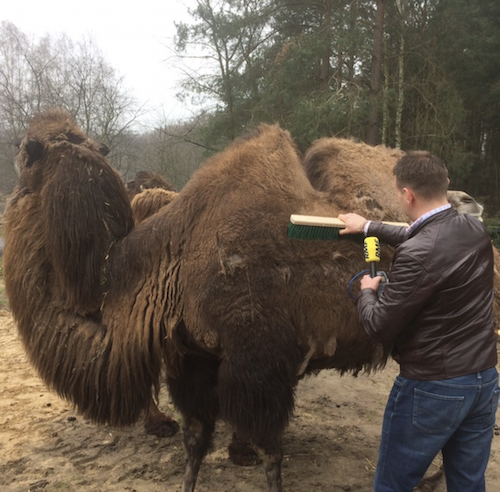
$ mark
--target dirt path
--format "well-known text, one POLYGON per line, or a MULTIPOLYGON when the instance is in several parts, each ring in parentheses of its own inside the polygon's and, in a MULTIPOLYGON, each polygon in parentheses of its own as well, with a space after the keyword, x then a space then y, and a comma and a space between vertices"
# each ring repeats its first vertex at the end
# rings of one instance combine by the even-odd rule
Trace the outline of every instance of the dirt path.
MULTIPOLYGON (((28 363, 9 312, 0 309, 0 490, 12 492, 40 491, 47 492, 71 491, 134 492, 176 492, 180 490, 184 466, 184 453, 181 434, 161 440, 145 434, 141 421, 133 428, 121 429, 94 426, 72 411, 72 407, 46 388, 28 363)), ((296 412, 285 435, 283 479, 285 492, 366 492, 370 491, 376 461, 383 408, 397 368, 391 363, 384 371, 371 375, 340 377, 335 371, 325 371, 300 383, 297 392, 296 412)), ((246 468, 237 467, 228 460, 226 448, 232 431, 222 423, 217 426, 214 450, 206 459, 201 469, 196 492, 260 492, 267 490, 265 476, 262 466, 246 468)), ((487 492, 500 491, 500 436, 495 436, 492 455, 487 473, 487 492)), ((159 407, 178 418, 166 394, 163 390, 159 407)), ((446 491, 445 487, 440 485, 439 491, 446 491)))

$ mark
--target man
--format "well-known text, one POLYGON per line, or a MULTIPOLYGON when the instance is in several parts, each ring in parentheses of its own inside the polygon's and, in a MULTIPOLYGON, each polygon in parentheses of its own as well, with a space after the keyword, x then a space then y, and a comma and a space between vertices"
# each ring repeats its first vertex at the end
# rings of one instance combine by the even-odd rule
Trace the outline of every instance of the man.
POLYGON ((446 167, 438 158, 427 152, 410 152, 400 159, 394 168, 396 196, 403 210, 413 222, 408 228, 391 226, 369 221, 355 213, 342 214, 338 217, 346 223, 343 234, 364 232, 396 247, 388 282, 379 298, 377 292, 381 277, 364 276, 356 302, 361 323, 368 334, 377 341, 394 344, 393 355, 400 367, 385 410, 378 462, 374 483, 374 492, 410 492, 421 479, 438 452, 442 452, 448 492, 485 492, 484 474, 489 458, 499 394, 498 382, 495 322, 492 308, 493 290, 493 259, 490 239, 482 223, 472 216, 457 214, 447 202, 448 175, 446 167))

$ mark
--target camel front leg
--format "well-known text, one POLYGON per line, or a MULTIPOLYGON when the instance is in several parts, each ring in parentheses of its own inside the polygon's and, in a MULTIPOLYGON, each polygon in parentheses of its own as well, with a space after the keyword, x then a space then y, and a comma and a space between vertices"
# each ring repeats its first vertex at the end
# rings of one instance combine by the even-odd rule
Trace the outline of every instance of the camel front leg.
POLYGON ((182 492, 192 492, 194 491, 198 475, 201 464, 211 445, 214 426, 207 425, 194 418, 183 417, 184 444, 187 455, 187 459, 182 492))
POLYGON ((180 410, 182 415, 184 443, 187 459, 182 492, 194 492, 200 466, 212 443, 212 439, 219 408, 219 403, 216 389, 217 381, 217 373, 219 362, 217 358, 209 356, 203 357, 188 353, 183 357, 181 370, 178 377, 167 377, 167 382, 170 394, 175 405, 180 410))
POLYGON ((283 454, 281 449, 272 451, 268 447, 267 449, 263 448, 258 445, 254 445, 255 450, 262 461, 265 469, 269 492, 283 492, 282 484, 281 469, 283 454))

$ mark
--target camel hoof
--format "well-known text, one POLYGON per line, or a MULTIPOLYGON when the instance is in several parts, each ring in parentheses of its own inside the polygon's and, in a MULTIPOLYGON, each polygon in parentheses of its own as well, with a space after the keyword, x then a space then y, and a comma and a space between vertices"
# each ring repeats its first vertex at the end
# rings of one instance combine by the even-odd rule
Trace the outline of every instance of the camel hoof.
POLYGON ((252 466, 260 464, 262 461, 259 457, 255 451, 248 442, 242 441, 237 438, 234 434, 232 441, 228 446, 229 458, 235 465, 240 466, 252 466))
POLYGON ((146 420, 145 424, 144 426, 147 434, 154 435, 158 437, 170 437, 176 434, 180 429, 179 424, 174 420, 167 416, 163 415, 163 417, 152 420, 146 420))

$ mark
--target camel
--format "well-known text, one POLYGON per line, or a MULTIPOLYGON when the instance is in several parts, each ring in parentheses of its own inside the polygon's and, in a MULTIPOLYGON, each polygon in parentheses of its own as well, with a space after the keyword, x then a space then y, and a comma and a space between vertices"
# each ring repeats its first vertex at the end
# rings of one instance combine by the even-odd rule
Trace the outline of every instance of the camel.
MULTIPOLYGON (((315 189, 328 193, 332 201, 340 208, 357 212, 373 220, 402 221, 407 220, 400 208, 395 197, 392 170, 398 159, 403 156, 404 152, 381 145, 373 146, 350 139, 331 137, 317 139, 305 153, 303 164, 309 179, 315 189)), ((457 212, 470 214, 482 221, 483 206, 467 193, 459 190, 448 190, 448 200, 457 212)), ((494 284, 495 288, 494 305, 497 320, 500 322, 500 253, 496 247, 492 246, 495 266, 494 284)))
MULTIPOLYGON (((187 463, 183 491, 193 491, 199 467, 210 446, 216 419, 224 419, 253 444, 264 463, 270 490, 281 491, 282 436, 293 408, 295 386, 301 376, 330 367, 351 373, 383 367, 390 349, 371 342, 357 322, 355 307, 345 291, 351 276, 365 268, 362 246, 349 241, 297 241, 286 237, 290 213, 337 216, 339 211, 325 194, 315 191, 308 181, 289 133, 276 126, 264 126, 205 163, 171 203, 134 229, 130 204, 122 181, 95 146, 62 110, 52 110, 35 117, 22 143, 17 160, 21 173, 20 181, 5 211, 5 280, 11 308, 29 358, 47 384, 74 404, 79 412, 96 423, 127 425, 136 421, 145 410, 164 362, 169 391, 183 418, 187 463)), ((383 253, 385 266, 391 256, 383 253)))
MULTIPOLYGON (((48 110, 33 119, 16 160, 22 176, 5 210, 4 276, 12 312, 28 357, 46 384, 74 404, 77 410, 95 423, 123 426, 135 423, 147 407, 163 367, 172 401, 181 414, 187 465, 181 491, 193 492, 202 462, 211 445, 217 419, 228 422, 244 442, 250 442, 263 462, 270 492, 281 492, 282 437, 294 408, 294 392, 300 378, 330 367, 351 375, 384 367, 391 348, 372 342, 359 324, 354 303, 346 291, 352 277, 366 268, 361 240, 310 241, 290 239, 287 235, 290 214, 336 216, 343 211, 328 194, 312 188, 290 134, 276 125, 264 125, 205 162, 173 201, 135 227, 130 204, 123 182, 96 147, 63 110, 48 110)), ((379 269, 388 269, 392 251, 384 245, 379 269)))
POLYGON ((176 191, 168 190, 161 188, 152 188, 148 189, 145 189, 132 197, 131 205, 134 218, 134 223, 136 226, 155 213, 159 211, 162 207, 167 205, 176 198, 178 194, 176 191))
POLYGON ((151 171, 139 171, 132 180, 127 181, 126 184, 127 191, 131 201, 134 196, 147 189, 163 189, 175 192, 177 191, 171 182, 160 173, 151 171))
MULTIPOLYGON (((332 137, 325 137, 314 142, 306 152, 304 158, 304 166, 311 183, 315 189, 329 193, 330 197, 340 208, 355 211, 373 220, 402 221, 407 220, 394 195, 392 170, 398 159, 405 155, 402 150, 390 148, 383 145, 372 146, 351 139, 332 137)), ((448 200, 458 213, 467 213, 482 220, 483 206, 467 193, 459 190, 448 190, 448 200)))

